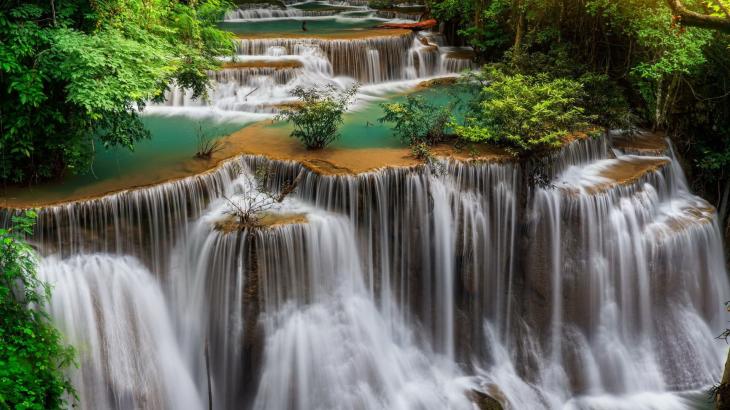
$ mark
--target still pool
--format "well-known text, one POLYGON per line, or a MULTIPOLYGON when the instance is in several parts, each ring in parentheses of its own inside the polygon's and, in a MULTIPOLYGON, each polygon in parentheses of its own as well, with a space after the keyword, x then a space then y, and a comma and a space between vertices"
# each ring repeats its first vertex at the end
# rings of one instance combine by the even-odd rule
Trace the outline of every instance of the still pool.
POLYGON ((331 17, 303 17, 299 18, 284 18, 221 22, 219 25, 224 30, 243 36, 265 34, 270 37, 275 33, 285 35, 297 34, 318 35, 329 35, 373 28, 383 23, 383 19, 365 18, 331 17), (302 29, 306 27, 306 32, 302 29))
MULTIPOLYGON (((203 115, 199 112, 154 110, 143 114, 142 121, 153 137, 137 142, 134 152, 121 148, 102 149, 99 143, 91 168, 85 173, 78 175, 68 175, 58 180, 30 187, 0 188, 0 202, 28 204, 51 203, 94 196, 129 188, 157 183, 202 172, 215 165, 213 161, 194 159, 201 137, 208 139, 222 138, 265 117, 230 116, 220 117, 211 113, 203 115)), ((378 122, 383 113, 380 103, 404 101, 406 97, 402 94, 387 94, 381 97, 370 96, 345 115, 340 130, 340 136, 331 146, 338 148, 354 149, 375 148, 401 148, 407 146, 394 135, 389 124, 378 122)), ((444 106, 464 96, 450 92, 444 86, 414 92, 436 106, 444 106)), ((282 122, 275 122, 270 126, 286 135, 291 131, 290 126, 282 122)), ((292 139, 291 144, 300 144, 292 139)))

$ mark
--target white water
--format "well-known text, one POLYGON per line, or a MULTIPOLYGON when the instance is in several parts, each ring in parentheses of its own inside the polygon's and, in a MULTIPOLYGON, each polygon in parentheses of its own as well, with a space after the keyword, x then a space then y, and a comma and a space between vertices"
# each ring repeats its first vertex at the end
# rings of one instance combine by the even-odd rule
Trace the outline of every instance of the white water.
MULTIPOLYGON (((198 110, 231 111, 260 114, 272 114, 278 112, 279 106, 294 101, 291 92, 296 87, 319 87, 328 83, 344 89, 356 81, 362 84, 377 86, 395 93, 400 89, 398 83, 404 80, 422 80, 461 72, 472 67, 471 60, 446 56, 455 49, 444 47, 443 37, 436 33, 425 32, 416 34, 347 39, 327 38, 250 38, 236 40, 237 55, 233 60, 241 62, 260 62, 262 66, 246 68, 226 68, 219 72, 211 72, 212 87, 206 100, 193 100, 191 92, 173 86, 166 96, 166 111, 185 113, 198 110), (299 67, 287 68, 266 67, 265 61, 282 61, 297 62, 299 67)), ((305 11, 289 6, 283 9, 253 5, 253 7, 238 9, 227 14, 225 20, 229 22, 273 22, 294 18, 305 21, 334 20, 342 24, 368 19, 373 20, 372 14, 362 14, 368 11, 367 7, 355 6, 334 16, 327 16, 331 12, 305 11)), ((397 19, 380 19, 384 22, 409 22, 397 19)), ((161 110, 157 104, 151 104, 152 110, 161 110)))
POLYGON ((714 211, 690 193, 675 161, 640 175, 634 182, 615 184, 606 173, 616 166, 648 159, 634 156, 612 158, 604 143, 576 143, 556 159, 553 186, 535 190, 529 254, 518 256, 515 198, 519 171, 510 165, 445 163, 434 169, 384 171, 357 177, 327 177, 306 173, 296 192, 277 207, 274 212, 306 214, 307 222, 254 232, 222 233, 212 228, 227 206, 221 196, 245 197, 256 189, 248 169, 266 164, 272 171, 272 187, 299 174, 299 165, 254 159, 234 163, 202 180, 194 179, 105 200, 41 212, 41 251, 68 255, 44 257, 40 275, 56 285, 51 315, 83 357, 81 370, 73 375, 85 408, 135 408, 142 400, 156 408, 198 408, 208 393, 204 351, 208 342, 215 408, 469 408, 468 389, 486 391, 512 409, 686 409, 695 406, 685 392, 699 391, 718 379, 727 347, 713 338, 725 321, 723 303, 730 293, 714 211), (520 279, 513 267, 514 258, 527 258, 526 277, 520 279), (144 240, 122 240, 119 233, 138 231, 144 240), (190 224, 175 211, 187 203, 190 224), (68 220, 76 221, 78 228, 63 234, 68 220), (116 255, 95 253, 95 249, 112 251, 116 255))
POLYGON ((156 408, 201 409, 202 402, 173 332, 171 319, 165 304, 165 298, 149 271, 134 258, 99 254, 80 254, 64 260, 53 257, 44 258, 39 268, 39 277, 53 286, 53 298, 48 310, 67 342, 76 346, 80 366, 78 370, 71 371, 72 381, 85 408, 156 408))

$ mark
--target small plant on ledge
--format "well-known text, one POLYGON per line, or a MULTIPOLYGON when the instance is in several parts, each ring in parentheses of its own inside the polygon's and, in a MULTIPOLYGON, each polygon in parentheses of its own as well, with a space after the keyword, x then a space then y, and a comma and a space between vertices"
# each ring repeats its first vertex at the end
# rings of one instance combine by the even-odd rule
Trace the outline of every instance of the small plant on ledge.
POLYGON ((485 66, 481 72, 468 79, 469 83, 475 90, 476 97, 469 105, 464 124, 450 123, 457 136, 466 142, 495 144, 501 146, 514 156, 522 160, 531 159, 560 148, 564 139, 571 133, 586 128, 595 117, 587 114, 581 104, 586 96, 582 86, 578 81, 563 78, 552 79, 544 75, 531 76, 518 74, 510 75, 492 66, 485 66))
POLYGON ((214 153, 222 150, 222 142, 217 138, 212 137, 211 134, 206 132, 203 128, 202 123, 199 123, 197 133, 197 149, 194 157, 198 159, 210 159, 214 153))
POLYGON ((343 90, 338 90, 334 85, 328 85, 322 89, 297 87, 293 90, 292 94, 299 99, 300 104, 294 107, 284 109, 277 115, 276 119, 292 123, 294 128, 290 135, 300 140, 307 149, 322 149, 338 138, 338 130, 343 121, 343 115, 351 103, 360 85, 356 85, 343 90))
POLYGON ((225 231, 252 229, 262 228, 262 219, 277 203, 281 203, 288 195, 295 191, 304 174, 303 170, 292 180, 288 180, 281 183, 276 192, 269 185, 269 180, 273 171, 269 166, 262 165, 257 167, 253 175, 246 174, 248 188, 241 194, 232 199, 226 196, 222 196, 227 202, 227 206, 224 212, 231 219, 217 223, 218 229, 225 231))

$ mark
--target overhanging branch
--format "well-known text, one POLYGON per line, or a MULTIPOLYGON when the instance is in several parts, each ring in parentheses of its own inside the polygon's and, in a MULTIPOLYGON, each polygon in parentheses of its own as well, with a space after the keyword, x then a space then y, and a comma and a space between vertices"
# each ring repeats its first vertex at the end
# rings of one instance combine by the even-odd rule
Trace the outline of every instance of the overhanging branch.
POLYGON ((717 30, 727 33, 730 33, 730 19, 698 13, 688 9, 682 4, 680 0, 666 0, 673 13, 680 18, 680 23, 685 26, 692 26, 717 30))

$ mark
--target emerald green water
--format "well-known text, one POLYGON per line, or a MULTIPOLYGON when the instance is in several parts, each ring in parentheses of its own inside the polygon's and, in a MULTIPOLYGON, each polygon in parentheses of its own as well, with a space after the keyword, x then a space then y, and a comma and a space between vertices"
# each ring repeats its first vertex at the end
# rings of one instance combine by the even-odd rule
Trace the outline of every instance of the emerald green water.
POLYGON ((60 180, 37 185, 29 188, 12 188, 0 194, 0 198, 7 197, 28 200, 43 198, 48 201, 57 201, 97 184, 116 188, 115 179, 124 182, 148 179, 157 175, 163 177, 168 170, 181 168, 186 161, 191 161, 197 151, 199 130, 201 126, 207 138, 214 138, 229 134, 244 127, 253 121, 240 119, 221 121, 211 118, 193 118, 181 115, 168 116, 149 114, 141 117, 143 124, 151 132, 152 138, 136 142, 134 152, 118 147, 106 149, 100 144, 96 144, 96 152, 91 169, 84 173, 76 175, 67 175, 60 180))
MULTIPOLYGON (((62 201, 73 195, 86 196, 126 188, 154 180, 166 180, 168 176, 186 174, 189 167, 197 161, 194 156, 197 151, 200 127, 209 139, 230 134, 251 124, 253 120, 233 119, 222 121, 213 117, 192 118, 183 114, 167 115, 147 114, 142 117, 143 124, 152 133, 152 138, 137 142, 134 152, 121 148, 104 149, 99 143, 91 171, 81 175, 68 175, 60 180, 38 185, 31 188, 11 189, 1 193, 0 197, 4 197, 30 201, 42 199, 49 202, 62 201)), ((393 133, 389 124, 381 124, 378 120, 383 114, 380 102, 405 101, 405 95, 392 95, 380 101, 371 101, 346 114, 340 132, 340 137, 331 146, 339 148, 349 148, 406 147, 393 133)), ((460 96, 451 94, 444 86, 416 92, 432 104, 443 107, 460 96)), ((270 126, 288 135, 290 126, 282 122, 270 126)), ((292 144, 300 143, 292 139, 292 144)))
MULTIPOLYGON (((248 125, 252 121, 234 120, 222 122, 210 118, 196 119, 180 115, 166 116, 152 114, 143 116, 142 120, 145 126, 152 134, 152 138, 136 143, 134 152, 121 148, 115 148, 108 150, 100 150, 94 161, 94 174, 98 179, 102 179, 119 176, 131 170, 139 171, 148 168, 154 168, 168 166, 193 157, 197 151, 201 127, 204 137, 210 139, 227 135, 248 125)), ((95 179, 93 175, 73 177, 75 183, 83 184, 95 179)))
MULTIPOLYGON (((392 95, 380 101, 374 101, 358 107, 344 115, 339 138, 332 143, 331 147, 353 149, 394 147, 405 147, 409 145, 399 140, 392 130, 392 124, 382 123, 377 120, 384 114, 380 104, 386 102, 402 102, 406 100, 406 95, 392 95)), ((462 94, 449 92, 448 87, 436 87, 413 93, 422 97, 431 104, 440 107, 449 105, 452 101, 465 98, 462 94)), ((287 124, 279 122, 269 126, 281 130, 282 133, 289 133, 291 128, 287 124)), ((455 109, 454 114, 458 121, 462 118, 461 110, 455 109)))
MULTIPOLYGON (((392 124, 382 124, 377 120, 384 115, 379 103, 370 103, 366 107, 347 114, 344 119, 344 123, 341 129, 341 137, 333 143, 333 147, 347 148, 403 147, 408 145, 398 140, 391 128, 392 124)), ((439 107, 446 106, 455 99, 462 97, 448 92, 445 87, 436 87, 413 93, 423 97, 431 104, 439 107)), ((386 102, 405 102, 406 96, 400 95, 387 98, 386 102)), ((457 110, 456 115, 458 120, 459 115, 457 110)))
POLYGON ((268 33, 299 34, 331 34, 375 27, 382 24, 382 20, 372 19, 338 19, 334 18, 319 18, 315 19, 301 18, 291 18, 260 21, 230 22, 223 22, 219 23, 220 27, 225 30, 237 34, 248 35, 268 33), (302 30, 302 21, 306 21, 306 32, 302 30))

